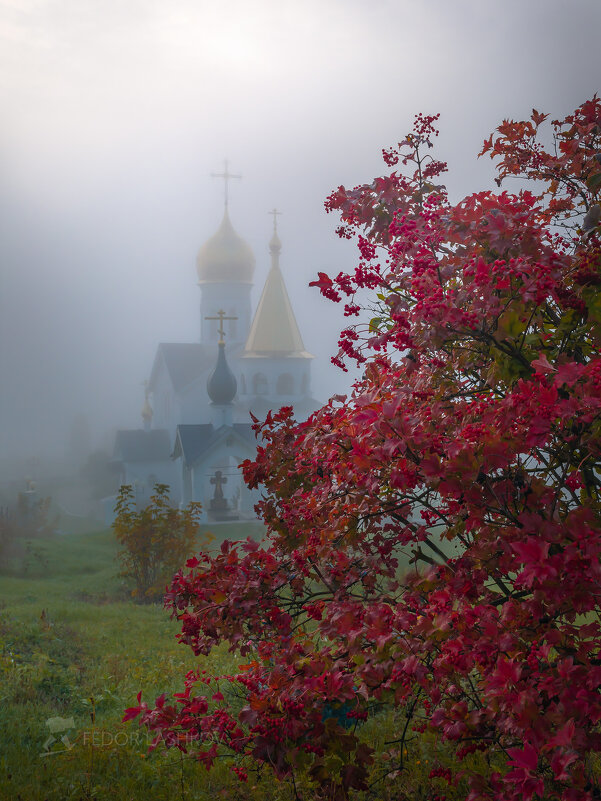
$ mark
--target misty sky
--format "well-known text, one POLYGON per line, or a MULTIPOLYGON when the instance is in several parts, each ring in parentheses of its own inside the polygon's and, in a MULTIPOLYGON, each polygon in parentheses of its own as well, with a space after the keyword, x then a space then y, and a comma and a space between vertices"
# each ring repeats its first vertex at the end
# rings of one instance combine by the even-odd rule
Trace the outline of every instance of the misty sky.
POLYGON ((353 265, 354 250, 335 237, 336 218, 324 215, 323 200, 338 184, 355 185, 385 171, 380 150, 404 137, 416 112, 441 113, 438 155, 449 162, 448 184, 452 199, 491 186, 491 162, 475 159, 483 140, 504 117, 527 117, 533 107, 561 117, 601 87, 600 0, 395 0, 227 0, 0 0, 0 459, 64 449, 71 422, 82 413, 90 420, 95 445, 106 445, 111 426, 137 427, 143 392, 158 341, 197 341, 200 321, 194 257, 200 245, 216 230, 222 216, 222 184, 208 177, 228 156, 232 169, 245 177, 231 188, 230 218, 257 255, 255 303, 267 272, 272 206, 280 208, 281 264, 307 348, 315 354, 313 394, 323 401, 345 383, 329 363, 342 322, 336 308, 306 286, 319 270, 334 272, 353 265))

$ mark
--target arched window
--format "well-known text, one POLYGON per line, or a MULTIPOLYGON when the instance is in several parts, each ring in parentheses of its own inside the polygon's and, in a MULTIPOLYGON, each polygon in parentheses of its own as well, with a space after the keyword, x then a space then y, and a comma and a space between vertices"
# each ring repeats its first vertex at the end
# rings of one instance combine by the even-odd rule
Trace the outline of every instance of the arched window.
POLYGON ((303 394, 307 394, 308 392, 309 380, 308 373, 304 372, 302 379, 302 388, 301 390, 303 394))
POLYGON ((258 373, 253 376, 253 393, 256 395, 264 395, 268 393, 268 384, 267 379, 265 375, 261 373, 258 373))
POLYGON ((278 395, 292 395, 294 391, 294 381, 292 375, 288 373, 286 373, 278 376, 276 387, 276 391, 278 395))
POLYGON ((241 394, 246 394, 247 390, 246 389, 246 382, 245 375, 241 374, 241 394))

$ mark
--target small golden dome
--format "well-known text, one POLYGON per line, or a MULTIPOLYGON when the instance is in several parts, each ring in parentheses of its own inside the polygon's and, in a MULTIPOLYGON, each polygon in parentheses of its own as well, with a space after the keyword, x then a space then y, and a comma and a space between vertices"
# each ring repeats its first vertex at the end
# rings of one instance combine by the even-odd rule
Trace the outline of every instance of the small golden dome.
POLYGON ((200 248, 197 258, 197 272, 200 283, 215 282, 237 282, 252 283, 255 265, 255 258, 250 247, 235 231, 230 221, 226 207, 222 222, 217 232, 200 248))

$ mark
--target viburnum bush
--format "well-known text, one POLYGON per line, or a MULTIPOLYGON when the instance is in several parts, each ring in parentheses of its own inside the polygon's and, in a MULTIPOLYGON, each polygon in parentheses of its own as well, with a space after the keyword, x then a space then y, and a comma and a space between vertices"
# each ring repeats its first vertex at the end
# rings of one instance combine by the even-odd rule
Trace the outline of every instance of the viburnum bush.
POLYGON ((219 754, 230 753, 240 779, 257 763, 270 767, 279 778, 308 776, 314 798, 344 799, 361 790, 384 798, 388 781, 417 770, 413 759, 420 736, 441 742, 453 758, 445 765, 433 764, 419 798, 449 794, 470 799, 593 799, 601 796, 597 779, 601 746, 601 515, 601 243, 599 236, 601 173, 601 103, 596 96, 563 120, 551 122, 550 149, 538 137, 547 116, 534 111, 528 122, 504 122, 482 148, 498 163, 500 184, 507 175, 531 180, 530 190, 477 193, 451 205, 439 178, 447 167, 430 155, 437 117, 417 116, 413 133, 383 156, 391 173, 350 191, 341 186, 325 204, 341 215, 340 236, 358 238, 360 257, 355 270, 332 277, 320 273, 316 285, 358 322, 342 333, 337 364, 355 358, 365 369, 349 398, 336 397, 301 424, 286 407, 256 426, 260 443, 255 460, 243 464, 247 483, 265 489, 259 509, 268 531, 264 542, 225 542, 216 555, 201 554, 176 576, 165 601, 183 625, 180 640, 200 655, 225 642, 246 661, 235 675, 212 677, 195 670, 186 676, 183 692, 126 711, 156 732, 158 742, 192 752, 208 769, 219 754), (374 755, 366 739, 380 715, 391 735, 383 753, 374 755), (367 310, 356 298, 370 291, 367 310))
MULTIPOLYGON (((138 602, 146 603, 155 602, 163 597, 166 586, 185 560, 198 547, 199 523, 201 512, 201 503, 191 502, 186 509, 176 509, 171 504, 168 485, 156 483, 149 504, 138 510, 134 490, 131 485, 122 485, 118 493, 113 530, 117 540, 122 547, 117 557, 122 568, 120 575, 136 584, 131 593, 138 602)), ((209 545, 210 539, 205 536, 205 544, 209 545)))

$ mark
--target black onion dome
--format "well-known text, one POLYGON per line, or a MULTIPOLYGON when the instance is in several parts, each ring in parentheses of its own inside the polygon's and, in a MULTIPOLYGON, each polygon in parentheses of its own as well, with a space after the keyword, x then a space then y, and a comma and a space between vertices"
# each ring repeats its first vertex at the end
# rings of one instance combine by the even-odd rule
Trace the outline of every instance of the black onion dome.
POLYGON ((230 404, 236 395, 237 389, 237 382, 235 377, 227 363, 225 355, 225 344, 221 341, 218 345, 218 354, 217 363, 215 369, 207 381, 207 391, 211 401, 215 404, 221 405, 230 404))

